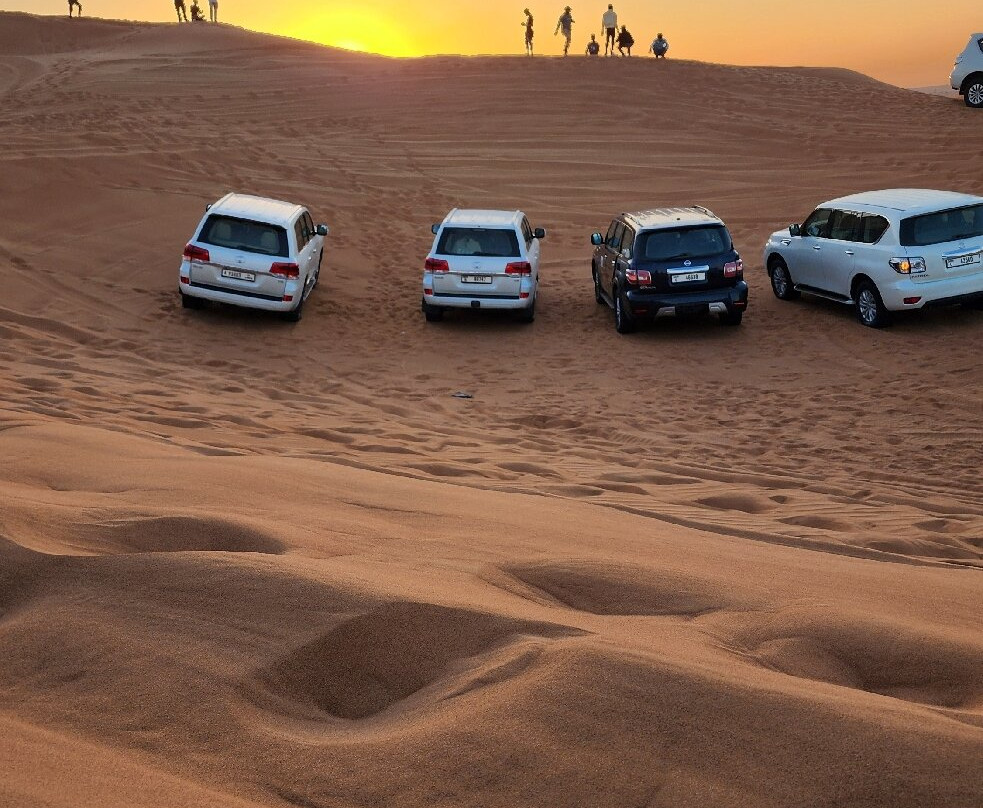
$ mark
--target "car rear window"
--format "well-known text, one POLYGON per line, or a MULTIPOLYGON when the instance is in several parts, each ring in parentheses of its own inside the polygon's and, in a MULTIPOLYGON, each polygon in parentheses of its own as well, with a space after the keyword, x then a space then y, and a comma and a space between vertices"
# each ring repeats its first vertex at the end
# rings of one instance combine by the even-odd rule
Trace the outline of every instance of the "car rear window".
POLYGON ((514 229, 497 229, 446 227, 442 232, 437 249, 438 254, 457 256, 516 257, 520 255, 517 235, 514 229))
POLYGON ((983 204, 979 204, 921 215, 902 220, 900 224, 900 241, 903 246, 924 246, 960 240, 983 235, 983 204))
POLYGON ((641 234, 636 248, 635 255, 645 260, 658 261, 666 261, 684 258, 704 258, 730 251, 732 244, 729 234, 723 226, 715 225, 666 230, 656 230, 641 234))
POLYGON ((273 256, 285 257, 289 255, 286 229, 277 225, 230 217, 216 214, 208 217, 198 238, 200 242, 222 247, 273 256))

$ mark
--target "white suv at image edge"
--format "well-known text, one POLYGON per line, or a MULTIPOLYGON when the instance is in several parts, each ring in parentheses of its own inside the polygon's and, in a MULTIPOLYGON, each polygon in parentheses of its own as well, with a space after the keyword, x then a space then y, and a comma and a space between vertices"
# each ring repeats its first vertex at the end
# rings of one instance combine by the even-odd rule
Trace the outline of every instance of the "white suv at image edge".
POLYGON ((441 223, 431 226, 435 237, 424 266, 422 309, 428 322, 440 321, 447 308, 515 310, 522 322, 533 322, 538 289, 541 239, 545 238, 545 230, 531 227, 525 214, 521 211, 453 209, 441 223))
POLYGON ((890 312, 961 303, 973 308, 983 308, 983 196, 925 189, 891 189, 852 194, 823 203, 801 223, 771 234, 763 249, 763 259, 776 297, 789 301, 804 292, 854 306, 861 324, 880 328, 890 323, 890 312))
POLYGON ((327 228, 324 224, 315 225, 307 209, 296 204, 248 195, 230 193, 208 207, 191 240, 185 247, 179 273, 179 286, 183 307, 195 309, 210 301, 281 313, 283 318, 292 321, 300 320, 304 303, 317 283, 327 228))
POLYGON ((971 36, 966 47, 961 54, 957 56, 950 77, 950 86, 962 95, 967 106, 975 108, 983 108, 983 33, 976 33, 971 36))

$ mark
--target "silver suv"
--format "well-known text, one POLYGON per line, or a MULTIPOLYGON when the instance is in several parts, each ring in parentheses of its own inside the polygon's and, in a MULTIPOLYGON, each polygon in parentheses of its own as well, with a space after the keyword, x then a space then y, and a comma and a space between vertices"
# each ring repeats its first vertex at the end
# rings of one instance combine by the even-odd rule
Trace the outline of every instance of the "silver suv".
POLYGON ((541 240, 545 237, 545 229, 531 227, 523 211, 453 209, 440 224, 433 224, 434 242, 424 264, 422 309, 428 323, 442 320, 445 309, 514 309, 522 322, 533 322, 538 291, 541 240))
POLYGON ((208 207, 191 240, 185 247, 179 273, 179 289, 184 308, 198 309, 208 300, 237 306, 279 312, 284 319, 295 321, 300 320, 304 303, 317 283, 323 252, 323 241, 329 230, 325 224, 315 225, 307 209, 292 203, 247 195, 230 193, 208 207))
POLYGON ((950 86, 962 95, 967 106, 975 108, 983 108, 983 33, 975 33, 971 37, 964 51, 956 58, 954 66, 950 76, 950 86))
POLYGON ((771 235, 764 247, 763 258, 775 296, 786 301, 807 293, 854 306, 861 323, 874 328, 888 325, 891 312, 962 303, 977 309, 983 302, 983 197, 953 192, 919 189, 890 189, 848 195, 822 204, 803 221, 771 235))

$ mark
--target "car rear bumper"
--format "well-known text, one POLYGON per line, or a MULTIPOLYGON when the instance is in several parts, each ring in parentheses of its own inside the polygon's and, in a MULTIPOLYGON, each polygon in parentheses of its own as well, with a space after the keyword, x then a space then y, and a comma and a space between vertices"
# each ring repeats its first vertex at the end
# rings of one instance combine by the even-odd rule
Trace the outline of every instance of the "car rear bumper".
POLYGON ((527 298, 488 296, 467 296, 432 294, 424 293, 423 300, 428 306, 451 308, 473 308, 503 310, 518 310, 525 309, 531 306, 535 298, 532 294, 527 298))
POLYGON ((896 281, 878 289, 885 307, 890 310, 903 310, 918 309, 927 306, 937 306, 952 305, 962 302, 968 302, 983 296, 983 271, 971 275, 955 278, 941 278, 929 281, 915 282, 908 278, 896 281), (916 303, 906 303, 905 299, 919 298, 916 303))
MULTIPOLYGON (((301 288, 298 282, 297 289, 293 291, 291 300, 287 300, 242 292, 232 292, 197 283, 186 283, 179 281, 179 289, 182 294, 205 300, 248 308, 277 312, 291 311, 297 307, 301 288)), ((289 287, 284 294, 291 295, 289 287)))
POLYGON ((626 291, 625 295, 632 317, 639 319, 672 316, 681 316, 705 313, 722 313, 745 310, 748 299, 748 287, 746 282, 740 281, 732 287, 695 291, 684 293, 666 293, 632 289, 626 291))

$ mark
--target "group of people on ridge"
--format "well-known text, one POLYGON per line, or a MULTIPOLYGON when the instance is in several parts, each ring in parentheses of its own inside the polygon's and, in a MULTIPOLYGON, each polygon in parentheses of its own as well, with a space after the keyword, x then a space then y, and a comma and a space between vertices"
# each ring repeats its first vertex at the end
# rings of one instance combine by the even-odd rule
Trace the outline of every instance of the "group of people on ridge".
MULTIPOLYGON (((633 37, 624 24, 619 31, 617 14, 614 10, 613 5, 609 3, 607 9, 602 16, 601 23, 605 33, 604 50, 605 56, 613 56, 616 47, 620 55, 631 55, 631 49, 635 42, 633 37)), ((562 34, 564 38, 563 56, 567 56, 572 38, 572 27, 574 23, 571 6, 566 6, 558 20, 554 35, 562 34)), ((525 29, 525 47, 527 55, 533 55, 533 16, 530 10, 524 8, 525 20, 522 25, 525 29)), ((664 58, 669 47, 668 42, 660 31, 648 50, 658 58, 664 58)), ((592 34, 584 52, 589 56, 599 56, 600 46, 595 35, 592 34)))
MULTIPOLYGON (((174 0, 174 4, 178 22, 189 22, 185 0, 174 0)), ((198 3, 198 0, 192 0, 191 7, 191 21, 196 22, 205 21, 203 13, 198 3)), ((218 0, 208 0, 211 22, 217 22, 218 0)))

